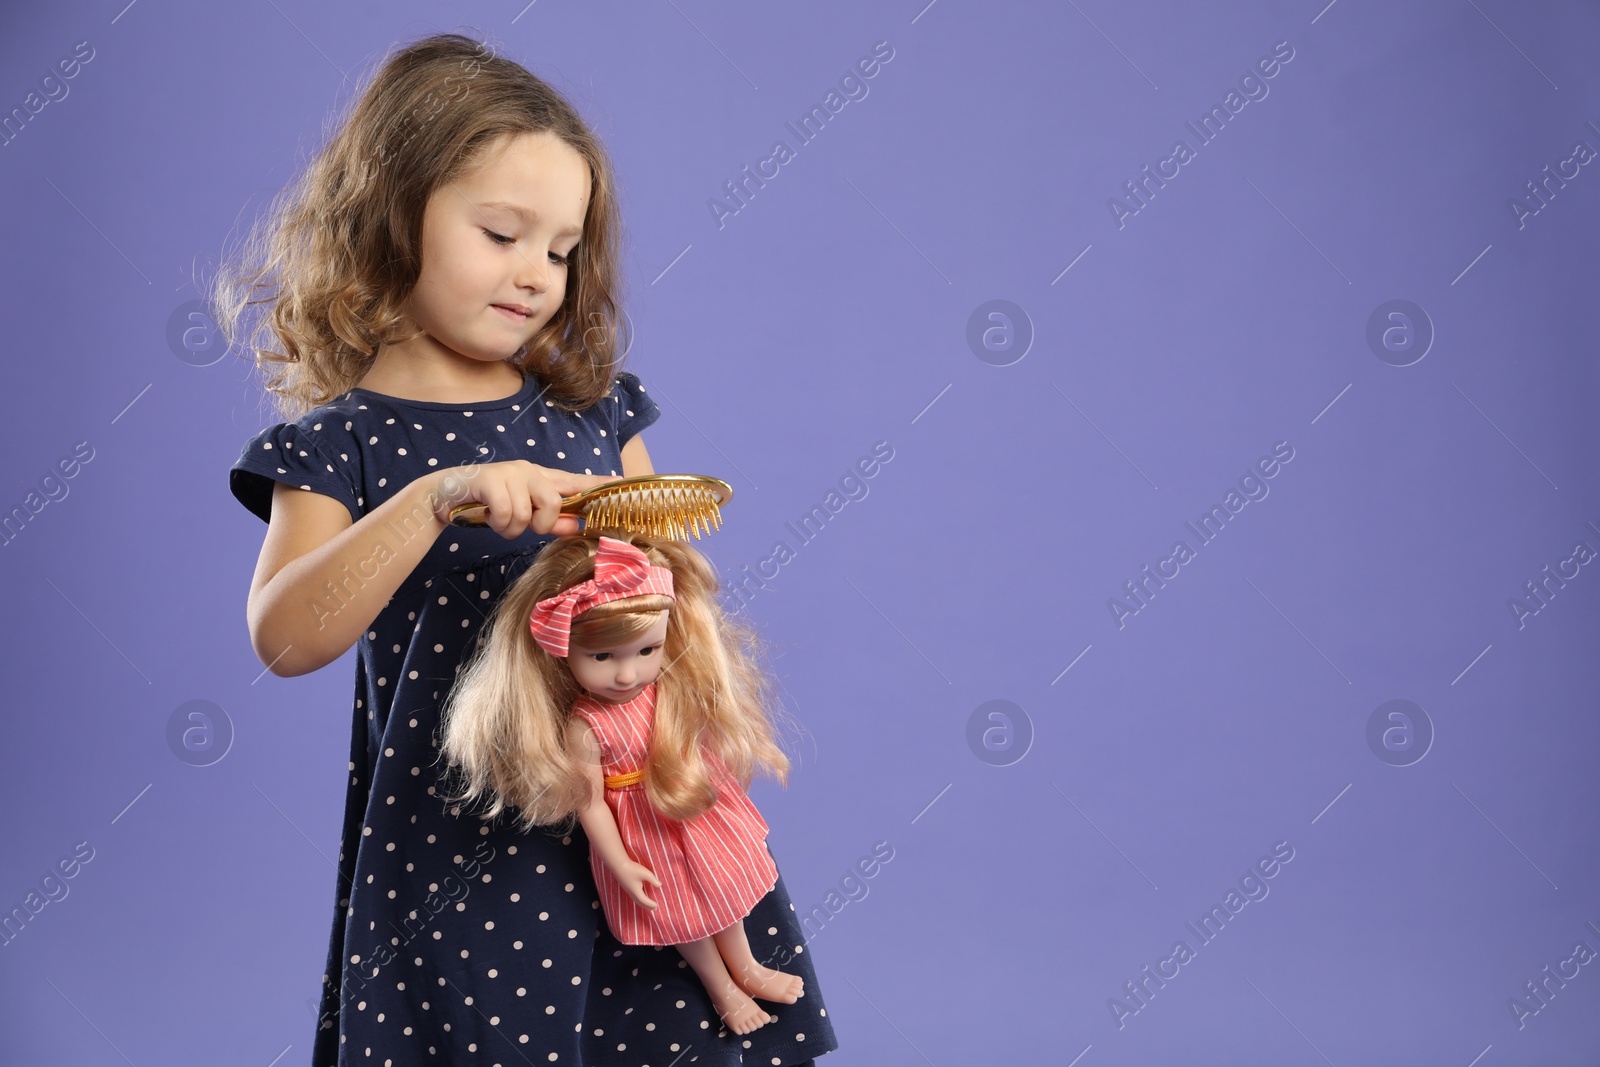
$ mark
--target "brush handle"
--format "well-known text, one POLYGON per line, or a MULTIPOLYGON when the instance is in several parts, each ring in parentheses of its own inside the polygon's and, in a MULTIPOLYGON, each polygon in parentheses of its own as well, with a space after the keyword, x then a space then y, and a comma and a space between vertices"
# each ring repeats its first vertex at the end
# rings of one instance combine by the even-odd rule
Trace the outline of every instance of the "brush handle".
MULTIPOLYGON (((448 514, 451 525, 466 527, 488 527, 487 517, 489 513, 488 505, 477 502, 469 502, 453 506, 448 514)), ((581 515, 583 510, 582 493, 573 497, 563 498, 560 513, 581 515)))

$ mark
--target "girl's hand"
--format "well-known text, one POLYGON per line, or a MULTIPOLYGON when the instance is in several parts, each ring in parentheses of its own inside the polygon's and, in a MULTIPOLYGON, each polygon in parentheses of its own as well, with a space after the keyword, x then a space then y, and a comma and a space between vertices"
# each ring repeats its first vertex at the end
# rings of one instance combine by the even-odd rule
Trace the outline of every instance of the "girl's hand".
POLYGON ((634 861, 629 860, 614 870, 617 880, 629 895, 642 906, 654 911, 659 904, 649 898, 643 886, 646 881, 657 887, 661 885, 660 881, 647 867, 634 861))
POLYGON ((451 507, 472 501, 488 505, 487 525, 508 540, 516 539, 529 529, 541 534, 565 535, 578 533, 581 527, 579 516, 559 514, 562 499, 606 483, 619 480, 620 476, 587 475, 541 466, 522 459, 473 465, 435 472, 434 514, 447 527, 451 507))

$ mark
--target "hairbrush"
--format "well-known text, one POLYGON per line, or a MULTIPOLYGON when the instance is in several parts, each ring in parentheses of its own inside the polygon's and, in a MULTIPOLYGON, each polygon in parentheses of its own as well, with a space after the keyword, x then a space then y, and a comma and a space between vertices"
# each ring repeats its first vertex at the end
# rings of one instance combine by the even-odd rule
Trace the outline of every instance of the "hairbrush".
MULTIPOLYGON (((652 537, 681 541, 701 538, 703 532, 720 528, 720 508, 734 495, 731 485, 717 478, 693 474, 655 474, 618 479, 563 499, 559 513, 580 516, 585 531, 591 528, 612 528, 652 537)), ((470 502, 452 506, 448 516, 453 525, 468 527, 487 527, 488 505, 470 502)))

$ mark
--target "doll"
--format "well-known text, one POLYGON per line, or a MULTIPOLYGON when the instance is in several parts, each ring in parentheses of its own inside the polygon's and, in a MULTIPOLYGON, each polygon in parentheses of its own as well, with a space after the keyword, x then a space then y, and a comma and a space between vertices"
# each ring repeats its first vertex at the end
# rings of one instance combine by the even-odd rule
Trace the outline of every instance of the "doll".
POLYGON ((757 768, 786 783, 788 760, 773 739, 766 677, 754 662, 754 632, 723 613, 715 598, 718 583, 708 560, 687 544, 618 532, 619 536, 568 535, 553 540, 505 593, 445 704, 441 755, 464 773, 465 787, 453 800, 493 799, 484 819, 516 807, 525 829, 577 818, 590 840, 590 863, 608 925, 620 942, 632 945, 675 945, 696 972, 726 1025, 740 1035, 775 1020, 751 998, 793 1004, 803 993, 803 979, 759 965, 751 952, 742 920, 776 882, 777 870, 764 842, 769 827, 744 792, 757 768))

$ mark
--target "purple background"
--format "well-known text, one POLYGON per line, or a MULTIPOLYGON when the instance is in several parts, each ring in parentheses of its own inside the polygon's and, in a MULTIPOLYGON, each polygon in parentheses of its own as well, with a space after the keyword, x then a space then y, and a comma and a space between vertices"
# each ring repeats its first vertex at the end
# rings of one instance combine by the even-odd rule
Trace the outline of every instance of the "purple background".
POLYGON ((731 580, 787 542, 796 554, 749 599, 799 723, 791 787, 755 786, 793 900, 828 917, 809 942, 842 1046, 825 1063, 1592 1065, 1600 1052, 1600 962, 1590 962, 1520 1028, 1507 1002, 1583 942, 1600 951, 1596 694, 1600 566, 1590 562, 1520 625, 1509 602, 1583 543, 1600 551, 1592 297, 1600 164, 1588 164, 1520 227, 1507 201, 1583 141, 1600 150, 1600 13, 1579 2, 964 4, 649 5, 139 4, 29 5, 3 16, 0 110, 11 111, 84 39, 95 56, 0 152, 9 369, 0 408, 1 510, 20 505, 79 440, 95 455, 0 551, 10 618, 4 652, 10 706, 0 909, 11 910, 79 840, 95 855, 0 953, 0 1061, 10 1064, 305 1063, 328 936, 354 654, 306 678, 264 675, 248 644, 244 601, 264 527, 228 495, 225 472, 251 433, 275 420, 244 361, 219 355, 202 325, 176 346, 167 333, 231 242, 319 143, 324 123, 392 46, 441 29, 479 33, 569 94, 611 147, 623 181, 633 369, 665 409, 646 437, 658 469, 723 475, 738 494, 705 550, 731 580), (1282 40, 1295 57, 1120 229, 1106 204, 1282 40), (166 724, 191 699, 217 704, 235 734, 224 758, 201 768, 176 758, 166 724), (1418 705, 1435 735, 1423 759, 1396 767, 1367 742, 1369 718, 1396 698, 1418 705), (1380 358, 1366 340, 1368 317, 1394 298, 1418 304, 1437 335, 1424 358, 1380 358), (1295 454, 1210 545, 1186 530, 1281 440, 1295 454), (1280 840, 1295 854, 1209 945, 1187 929, 1280 840), (895 53, 808 145, 787 129, 881 40, 895 53), (882 440, 894 454, 807 544, 790 529, 882 440), (707 202, 782 137, 796 156, 719 227, 707 202), (1107 603, 1182 538, 1196 556, 1119 628, 1107 603), (1196 955, 1119 1027, 1108 1002, 1183 939, 1196 955), (996 298, 1017 305, 991 352, 966 340, 996 298), (1019 708, 975 743, 968 727, 993 699, 1019 708), (866 881, 848 875, 883 840, 895 856, 866 881))

